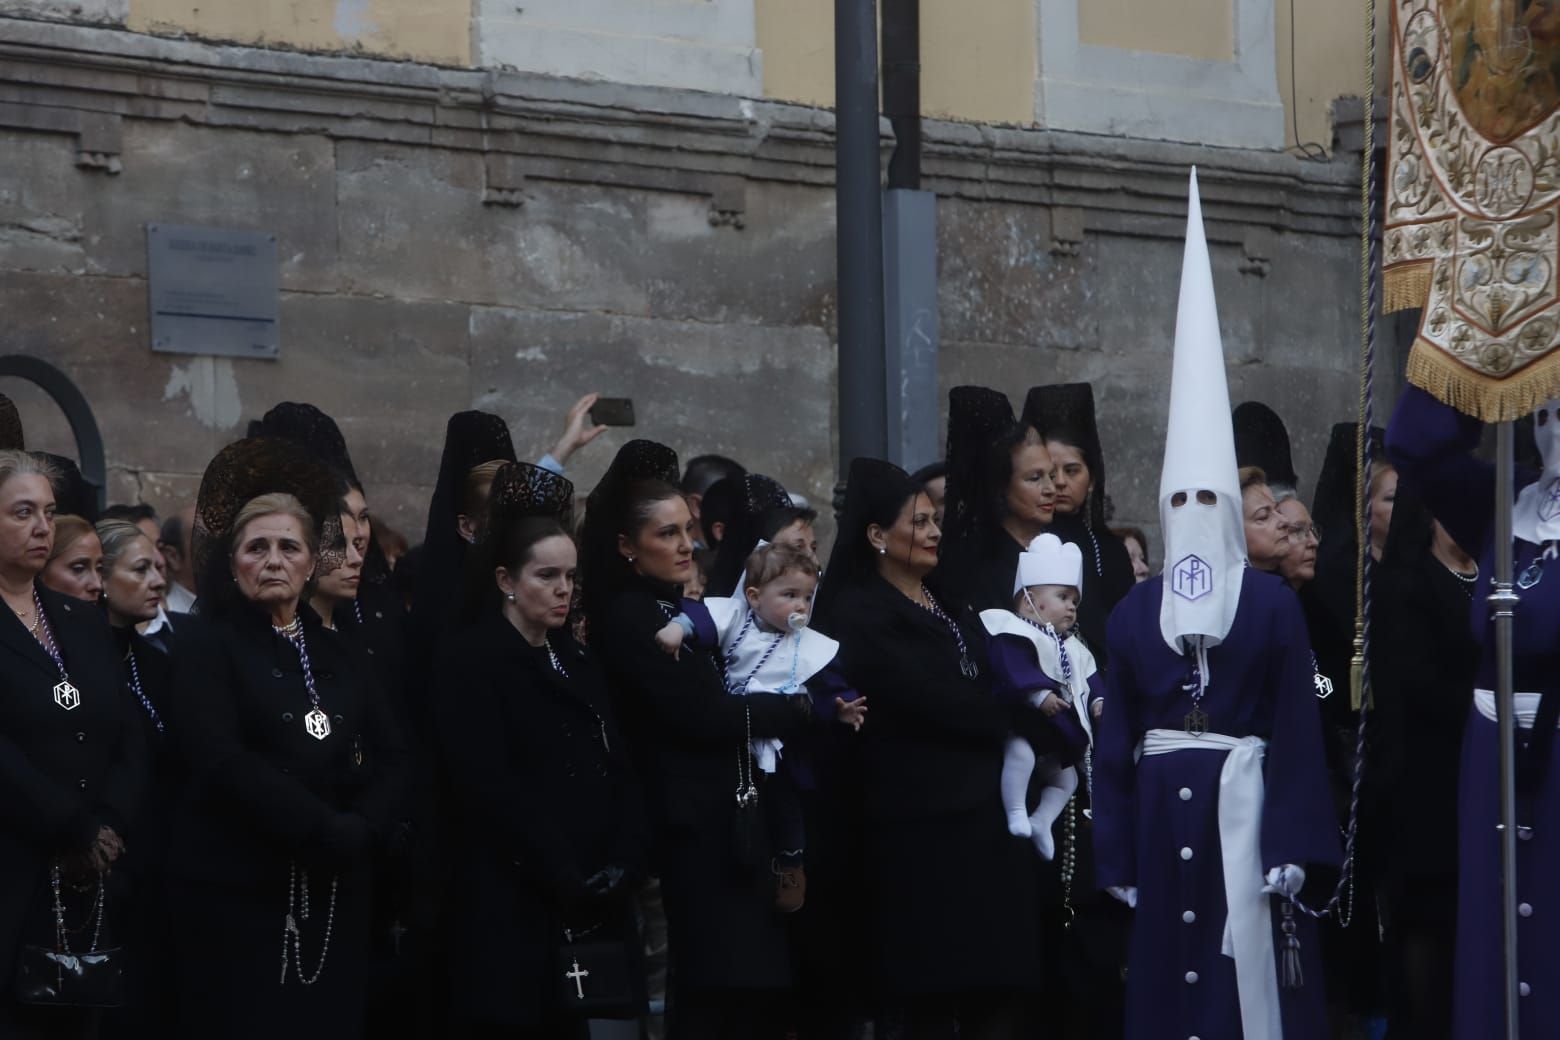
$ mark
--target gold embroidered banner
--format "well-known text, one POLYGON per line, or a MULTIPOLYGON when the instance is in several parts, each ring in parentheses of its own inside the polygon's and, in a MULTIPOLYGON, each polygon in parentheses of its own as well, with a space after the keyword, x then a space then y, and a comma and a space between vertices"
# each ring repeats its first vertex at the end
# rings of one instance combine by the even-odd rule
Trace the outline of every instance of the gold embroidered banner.
POLYGON ((1452 406, 1490 422, 1525 416, 1547 398, 1560 396, 1560 157, 1560 0, 1392 0, 1391 128, 1383 246, 1383 309, 1424 308, 1408 367, 1408 379, 1452 406))

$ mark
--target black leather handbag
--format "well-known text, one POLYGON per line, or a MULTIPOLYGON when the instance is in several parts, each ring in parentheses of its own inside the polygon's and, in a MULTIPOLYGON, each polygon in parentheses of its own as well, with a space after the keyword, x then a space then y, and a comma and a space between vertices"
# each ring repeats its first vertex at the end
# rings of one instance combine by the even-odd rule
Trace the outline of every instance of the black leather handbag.
POLYGON ((24 1004, 62 1007, 109 1008, 121 1006, 123 998, 124 955, 119 947, 100 948, 106 900, 105 886, 102 874, 97 877, 95 903, 88 915, 93 931, 89 949, 85 952, 72 950, 65 925, 59 867, 51 868, 55 942, 53 947, 25 944, 19 950, 15 985, 17 999, 24 1004))
POLYGON ((617 938, 601 935, 596 928, 580 935, 565 929, 563 943, 556 949, 556 990, 559 1006, 565 1011, 583 1018, 632 1018, 646 1013, 646 994, 637 930, 630 926, 626 937, 617 938))

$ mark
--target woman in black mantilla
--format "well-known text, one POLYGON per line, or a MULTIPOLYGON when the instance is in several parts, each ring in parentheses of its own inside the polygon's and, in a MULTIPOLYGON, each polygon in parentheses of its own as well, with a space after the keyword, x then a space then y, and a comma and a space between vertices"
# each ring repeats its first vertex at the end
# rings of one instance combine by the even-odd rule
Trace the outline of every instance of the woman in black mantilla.
MULTIPOLYGON (((24 945, 57 948, 51 876, 58 876, 70 948, 79 953, 93 946, 93 902, 102 896, 108 869, 124 853, 145 784, 145 742, 136 708, 122 688, 113 641, 100 610, 42 588, 37 579, 50 552, 54 499, 52 466, 21 451, 0 451, 0 590, 7 609, 0 611, 0 842, 0 1035, 19 1040, 96 1037, 97 1012, 24 1005, 18 1001, 17 973, 24 945)), ((98 947, 112 946, 121 901, 109 899, 98 947)))
POLYGON ((1078 606, 1078 629, 1103 670, 1109 667, 1104 627, 1110 613, 1135 583, 1132 562, 1124 541, 1107 528, 1106 468, 1097 424, 1092 384, 1074 383, 1032 387, 1026 398, 1022 421, 1043 433, 1055 474, 1055 512, 1047 531, 1081 548, 1085 565, 1084 594, 1078 606))
POLYGON ((962 386, 949 391, 947 482, 940 564, 931 582, 938 594, 962 609, 1010 609, 1019 553, 1053 521, 1055 508, 1054 464, 1038 430, 1015 419, 1007 396, 985 387, 962 386))
POLYGON ((390 821, 402 776, 404 753, 385 699, 372 686, 372 674, 353 646, 325 627, 301 599, 313 571, 335 563, 320 547, 339 539, 337 485, 325 468, 286 441, 253 438, 226 447, 206 469, 197 502, 194 533, 202 613, 181 633, 167 725, 192 775, 172 813, 168 867, 180 1005, 179 1036, 332 1039, 357 1035, 362 1023, 373 889, 372 853, 390 821))
POLYGON ((282 401, 249 427, 251 436, 276 437, 296 442, 329 468, 336 480, 341 520, 330 555, 342 563, 318 575, 308 602, 327 628, 335 629, 364 656, 373 676, 369 687, 387 699, 406 747, 408 779, 385 844, 386 858, 379 871, 375 907, 368 1021, 369 1031, 394 1027, 432 1031, 441 1020, 427 984, 434 971, 431 935, 436 924, 441 883, 434 834, 433 746, 429 738, 428 690, 415 687, 407 670, 409 621, 389 582, 390 566, 374 535, 369 504, 342 433, 334 419, 312 404, 282 401))
POLYGON ((1459 762, 1480 656, 1467 622, 1479 575, 1478 563, 1462 551, 1407 487, 1397 492, 1382 558, 1373 573, 1372 616, 1373 759, 1367 764, 1364 830, 1377 852, 1375 877, 1381 920, 1385 1005, 1391 1037, 1436 1040, 1452 1036, 1458 880, 1459 762))
POLYGON ((966 611, 930 593, 923 582, 937 563, 940 537, 929 498, 898 466, 872 459, 856 459, 850 470, 845 506, 817 607, 818 626, 841 642, 839 661, 848 681, 872 703, 872 716, 860 733, 858 761, 863 809, 861 890, 868 903, 865 941, 870 978, 890 1014, 902 1014, 908 1039, 1022 1037, 1025 996, 1041 981, 1030 843, 1008 833, 998 788, 1010 717, 990 691, 984 638, 966 611))
MULTIPOLYGON (((559 951, 567 929, 586 943, 616 942, 635 974, 637 997, 614 1011, 632 1017, 644 1012, 631 894, 645 873, 648 839, 639 793, 611 710, 601 666, 568 632, 578 556, 571 536, 573 484, 547 470, 517 462, 500 469, 492 487, 488 518, 470 577, 471 624, 445 644, 436 673, 435 715, 454 802, 451 840, 458 850, 449 906, 452 945, 448 968, 460 1036, 583 1037, 583 1016, 560 999, 559 951)), ((579 994, 604 979, 581 976, 579 994)))
POLYGON ((676 658, 661 652, 653 636, 678 610, 680 587, 692 572, 693 520, 675 482, 678 472, 675 452, 642 439, 624 445, 589 500, 582 535, 583 588, 590 647, 605 666, 615 705, 644 784, 673 953, 670 1032, 673 1037, 763 1037, 780 1032, 778 1002, 792 981, 784 922, 774 905, 770 855, 755 843, 766 830, 762 819, 739 814, 734 792, 750 775, 758 788, 757 811, 764 812, 763 774, 752 766, 748 745, 752 738, 792 739, 809 724, 812 711, 808 696, 770 694, 728 695, 718 661, 708 651, 685 648, 676 658))

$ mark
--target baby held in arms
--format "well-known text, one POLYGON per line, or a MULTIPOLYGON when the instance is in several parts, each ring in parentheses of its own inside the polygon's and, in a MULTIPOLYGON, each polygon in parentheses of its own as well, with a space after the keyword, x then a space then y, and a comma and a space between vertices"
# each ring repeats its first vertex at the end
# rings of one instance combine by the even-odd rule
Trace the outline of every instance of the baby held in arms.
MULTIPOLYGON (((682 612, 656 633, 657 642, 668 654, 677 655, 684 644, 714 650, 722 656, 728 693, 739 696, 751 693, 809 694, 818 716, 860 728, 866 718, 866 700, 849 687, 835 665, 839 643, 807 627, 819 576, 818 563, 809 555, 787 545, 761 544, 749 557, 738 587, 742 595, 682 601, 682 612)), ((803 759, 775 739, 754 739, 749 746, 757 769, 766 776, 760 799, 766 804, 776 879, 776 905, 785 912, 799 909, 805 896, 804 830, 799 791, 811 787, 812 779, 803 759)))
POLYGON ((1094 657, 1074 631, 1081 592, 1082 564, 1080 548, 1043 533, 1020 555, 1012 610, 986 610, 980 616, 990 640, 994 692, 1014 706, 1014 733, 1006 744, 1000 787, 1010 833, 1031 839, 1042 856, 1049 861, 1055 854, 1052 826, 1078 787, 1077 763, 1086 761, 1092 738, 1092 719, 1101 706, 1094 657), (1035 811, 1028 811, 1027 796, 1031 776, 1038 771, 1043 785, 1035 811))

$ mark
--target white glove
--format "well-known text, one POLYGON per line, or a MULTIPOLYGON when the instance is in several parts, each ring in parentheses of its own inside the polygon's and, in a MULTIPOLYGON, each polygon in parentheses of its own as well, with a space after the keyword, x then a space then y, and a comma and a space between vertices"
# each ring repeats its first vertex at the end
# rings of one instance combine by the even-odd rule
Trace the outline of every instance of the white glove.
POLYGON ((1138 889, 1134 886, 1110 886, 1106 891, 1112 896, 1131 908, 1135 909, 1138 898, 1138 889))
POLYGON ((1298 895, 1304 885, 1306 876, 1304 869, 1294 864, 1286 864, 1269 870, 1266 876, 1266 884, 1262 890, 1265 893, 1283 895, 1292 898, 1298 895))

